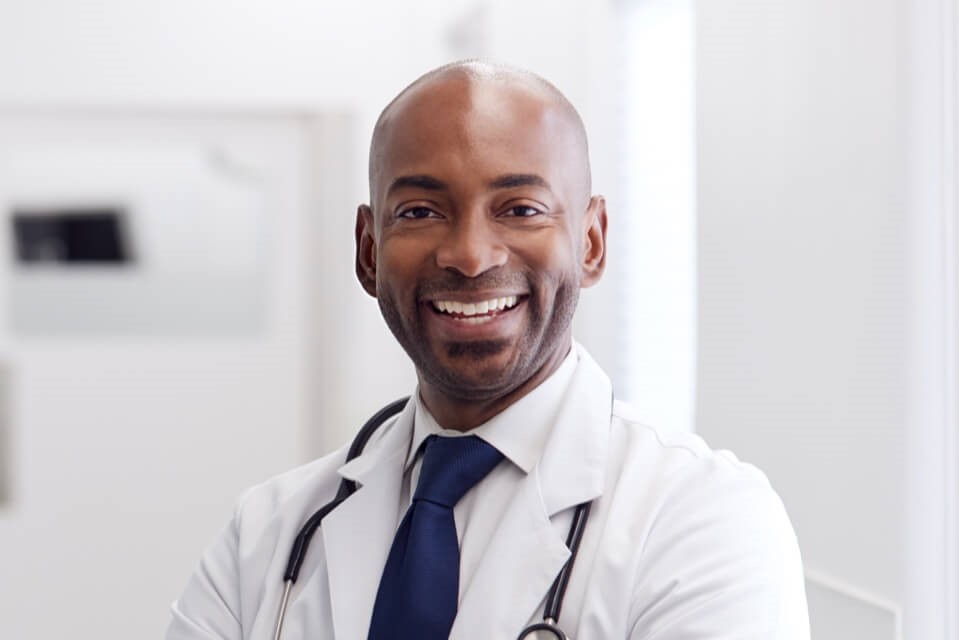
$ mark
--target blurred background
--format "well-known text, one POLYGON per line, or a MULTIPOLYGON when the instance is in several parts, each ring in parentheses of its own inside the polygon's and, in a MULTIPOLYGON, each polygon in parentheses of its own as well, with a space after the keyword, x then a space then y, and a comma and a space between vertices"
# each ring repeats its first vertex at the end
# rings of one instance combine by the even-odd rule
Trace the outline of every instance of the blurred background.
POLYGON ((610 269, 602 285, 584 294, 577 320, 577 337, 611 374, 618 394, 664 429, 692 431, 764 469, 788 507, 803 553, 815 640, 959 639, 959 432, 958 419, 956 0, 457 0, 328 2, 208 0, 130 1, 4 0, 0 5, 0 638, 160 638, 173 600, 243 489, 346 442, 372 411, 413 389, 413 371, 352 275, 355 205, 367 201, 366 150, 374 118, 389 99, 420 73, 454 59, 480 57, 526 67, 555 82, 580 110, 590 133, 595 192, 606 194, 610 211, 610 269))

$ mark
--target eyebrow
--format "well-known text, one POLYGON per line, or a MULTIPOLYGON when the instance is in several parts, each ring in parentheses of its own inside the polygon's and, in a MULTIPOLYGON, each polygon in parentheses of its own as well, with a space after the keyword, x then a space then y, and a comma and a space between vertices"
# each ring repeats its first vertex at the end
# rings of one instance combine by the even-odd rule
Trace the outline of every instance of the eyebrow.
MULTIPOLYGON (((431 191, 448 191, 448 184, 434 177, 427 175, 409 175, 398 177, 391 183, 387 193, 391 194, 398 189, 407 188, 416 188, 431 191)), ((505 189, 526 186, 535 186, 551 190, 549 182, 537 174, 505 174, 496 178, 489 183, 490 187, 496 189, 505 189)))
POLYGON ((390 194, 399 189, 404 188, 415 188, 433 191, 444 191, 448 189, 447 184, 429 175, 411 175, 407 176, 401 176, 397 178, 391 183, 387 193, 390 194))
POLYGON ((499 189, 511 188, 525 186, 535 186, 544 188, 550 191, 550 185, 545 179, 535 174, 506 174, 494 179, 490 184, 491 187, 499 189))

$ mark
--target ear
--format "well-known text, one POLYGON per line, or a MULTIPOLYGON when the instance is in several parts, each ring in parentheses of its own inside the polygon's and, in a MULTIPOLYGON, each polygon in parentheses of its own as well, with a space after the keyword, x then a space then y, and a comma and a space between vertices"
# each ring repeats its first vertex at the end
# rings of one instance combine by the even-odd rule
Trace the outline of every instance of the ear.
POLYGON ((585 214, 584 227, 584 245, 582 271, 580 286, 584 288, 592 286, 599 282, 605 270, 606 258, 606 246, 607 216, 605 200, 602 196, 592 196, 585 214))
POLYGON ((374 218, 371 208, 367 205, 360 205, 357 210, 355 230, 356 254, 355 268, 358 279, 364 290, 372 297, 376 298, 376 250, 374 218))

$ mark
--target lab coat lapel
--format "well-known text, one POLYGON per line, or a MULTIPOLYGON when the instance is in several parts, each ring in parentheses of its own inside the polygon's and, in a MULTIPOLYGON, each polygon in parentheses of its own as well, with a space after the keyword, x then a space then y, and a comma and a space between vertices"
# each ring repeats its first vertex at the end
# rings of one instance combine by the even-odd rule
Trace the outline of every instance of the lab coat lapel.
POLYGON ((579 349, 579 362, 561 411, 538 464, 519 484, 517 492, 504 513, 500 524, 492 536, 474 577, 460 605, 451 635, 454 640, 480 640, 515 637, 540 610, 549 589, 569 555, 565 542, 567 531, 551 522, 553 516, 580 503, 595 499, 602 493, 605 477, 612 398, 611 385, 607 377, 585 351, 579 349))
POLYGON ((357 639, 366 637, 378 587, 399 519, 399 497, 404 465, 412 432, 414 403, 410 402, 382 438, 368 446, 369 452, 340 468, 340 475, 357 481, 361 486, 356 492, 328 516, 321 527, 328 568, 335 638, 357 639))
POLYGON ((556 534, 546 513, 534 469, 527 478, 521 482, 518 491, 504 513, 500 525, 495 530, 471 583, 462 598, 450 636, 453 640, 481 640, 516 637, 541 602, 569 554, 562 537, 556 534))
POLYGON ((602 494, 607 468, 608 451, 613 399, 611 381, 585 350, 577 347, 579 359, 577 368, 538 466, 544 502, 550 517, 566 509, 598 497, 602 494))

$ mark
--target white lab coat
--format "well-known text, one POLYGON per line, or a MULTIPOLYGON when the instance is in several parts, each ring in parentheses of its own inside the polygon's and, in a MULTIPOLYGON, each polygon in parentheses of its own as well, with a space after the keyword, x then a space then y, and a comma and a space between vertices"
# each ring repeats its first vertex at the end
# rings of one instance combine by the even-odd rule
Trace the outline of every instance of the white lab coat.
MULTIPOLYGON (((514 640, 522 628, 541 617, 544 597, 569 554, 565 542, 574 505, 595 499, 560 618, 560 626, 576 640, 809 640, 802 570, 796 539, 782 505, 762 473, 725 452, 713 452, 696 436, 685 434, 666 436, 636 421, 624 404, 611 405, 610 381, 583 350, 561 412, 537 466, 518 481, 467 591, 463 594, 450 637, 459 640, 514 640)), ((283 634, 285 640, 364 640, 383 568, 399 518, 401 479, 412 430, 413 402, 355 460, 343 466, 344 449, 253 488, 240 499, 233 520, 211 546, 174 608, 166 640, 221 639, 271 639, 282 591, 282 576, 294 536, 313 511, 333 497, 341 476, 356 480, 362 487, 326 519, 314 539, 289 604, 283 634)))

